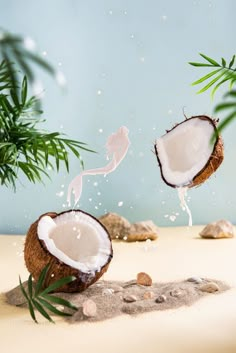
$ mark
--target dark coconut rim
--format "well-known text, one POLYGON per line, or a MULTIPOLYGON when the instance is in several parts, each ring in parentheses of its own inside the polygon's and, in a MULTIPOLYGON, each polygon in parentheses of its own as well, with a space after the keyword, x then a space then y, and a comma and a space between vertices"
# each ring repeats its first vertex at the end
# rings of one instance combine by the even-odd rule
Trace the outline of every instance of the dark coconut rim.
POLYGON ((218 132, 216 125, 218 121, 218 120, 212 118, 205 115, 201 115, 197 116, 194 116, 190 118, 188 118, 181 122, 175 125, 171 130, 167 130, 165 134, 160 137, 162 137, 171 132, 179 126, 187 122, 188 121, 195 119, 205 120, 207 121, 213 126, 215 135, 216 135, 216 140, 213 147, 211 155, 208 160, 206 164, 204 166, 194 177, 191 182, 191 183, 183 185, 184 186, 177 186, 168 182, 165 178, 162 169, 162 165, 159 157, 158 152, 156 145, 157 144, 154 145, 156 157, 157 157, 158 164, 160 168, 161 176, 164 182, 168 185, 173 188, 186 187, 193 187, 195 186, 194 181, 198 176, 200 176, 210 163, 211 157, 214 153, 221 138, 218 132))

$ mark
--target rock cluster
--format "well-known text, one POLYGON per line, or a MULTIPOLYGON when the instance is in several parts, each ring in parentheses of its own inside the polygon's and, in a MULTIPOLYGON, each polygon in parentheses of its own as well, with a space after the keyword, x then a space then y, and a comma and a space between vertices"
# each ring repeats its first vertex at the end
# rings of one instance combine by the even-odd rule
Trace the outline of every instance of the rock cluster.
POLYGON ((99 220, 105 227, 109 233, 111 237, 111 239, 115 239, 124 240, 128 242, 145 241, 149 239, 153 240, 157 239, 158 235, 158 229, 156 225, 150 220, 131 224, 127 219, 115 213, 107 213, 99 218, 99 220))

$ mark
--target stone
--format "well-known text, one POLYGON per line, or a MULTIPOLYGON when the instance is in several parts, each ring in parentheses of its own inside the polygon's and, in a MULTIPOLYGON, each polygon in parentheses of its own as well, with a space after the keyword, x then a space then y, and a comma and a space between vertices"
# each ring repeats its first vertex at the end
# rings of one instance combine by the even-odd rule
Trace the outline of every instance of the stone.
POLYGON ((158 233, 157 235, 158 229, 157 227, 152 221, 148 220, 149 221, 144 221, 136 223, 131 224, 130 230, 128 235, 127 240, 129 242, 141 241, 152 240, 156 240, 158 237, 158 233))
POLYGON ((115 293, 122 292, 124 290, 123 287, 122 287, 118 285, 116 287, 115 285, 111 288, 114 292, 115 293))
POLYGON ((161 303, 166 302, 167 299, 165 295, 160 295, 156 298, 155 302, 157 303, 161 303))
POLYGON ((227 238, 232 238, 234 235, 234 228, 232 224, 228 221, 226 220, 219 220, 221 221, 214 222, 209 224, 199 233, 202 238, 210 238, 214 239, 227 238))
POLYGON ((110 288, 105 288, 104 290, 103 288, 102 295, 110 295, 114 294, 114 289, 110 288))
POLYGON ((137 297, 134 295, 127 295, 123 297, 123 300, 128 303, 136 302, 137 301, 137 297))
POLYGON ((145 286, 151 286, 152 284, 152 279, 148 274, 144 272, 141 272, 137 274, 137 278, 136 280, 137 284, 145 286))
POLYGON ((178 289, 173 289, 175 290, 170 291, 170 295, 173 297, 177 297, 177 298, 182 296, 183 294, 183 292, 182 291, 178 289))
POLYGON ((82 307, 83 315, 87 317, 95 317, 97 314, 97 308, 96 304, 93 300, 89 299, 84 302, 83 301, 82 307))
POLYGON ((190 282, 198 284, 201 284, 203 281, 203 279, 199 277, 195 276, 188 278, 187 281, 190 282))
POLYGON ((219 286, 214 282, 210 282, 206 283, 200 286, 202 287, 198 288, 200 289, 200 291, 209 293, 213 293, 219 291, 219 286))
POLYGON ((107 213, 99 218, 99 220, 104 226, 107 230, 112 240, 113 239, 117 239, 124 240, 124 236, 126 238, 128 235, 131 226, 128 220, 125 218, 115 213, 107 213))
POLYGON ((155 295, 153 291, 148 291, 143 294, 143 299, 146 299, 144 300, 149 299, 150 299, 154 298, 154 294, 155 295))

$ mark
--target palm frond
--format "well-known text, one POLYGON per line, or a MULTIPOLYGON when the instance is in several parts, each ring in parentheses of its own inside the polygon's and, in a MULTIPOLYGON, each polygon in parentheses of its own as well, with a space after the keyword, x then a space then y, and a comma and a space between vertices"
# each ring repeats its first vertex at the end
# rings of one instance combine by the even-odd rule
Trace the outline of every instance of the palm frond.
POLYGON ((221 59, 221 63, 219 63, 213 59, 203 54, 199 54, 206 62, 189 62, 190 65, 197 67, 211 67, 213 70, 196 81, 191 84, 194 85, 200 85, 198 84, 207 83, 196 93, 202 93, 206 91, 212 87, 211 94, 212 99, 216 92, 225 82, 229 81, 231 89, 236 81, 236 66, 234 66, 235 58, 234 54, 230 61, 228 65, 224 58, 221 59))

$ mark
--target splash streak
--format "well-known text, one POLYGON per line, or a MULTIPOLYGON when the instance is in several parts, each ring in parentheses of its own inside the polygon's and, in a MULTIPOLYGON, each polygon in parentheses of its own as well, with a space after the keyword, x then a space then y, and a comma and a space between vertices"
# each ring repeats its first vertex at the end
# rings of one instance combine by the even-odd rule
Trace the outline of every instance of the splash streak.
POLYGON ((186 202, 185 197, 187 194, 188 187, 179 187, 178 189, 177 187, 178 193, 178 194, 180 201, 180 205, 183 211, 186 211, 189 217, 189 224, 187 225, 192 226, 192 216, 191 211, 188 206, 186 202))
POLYGON ((106 154, 107 160, 111 160, 105 167, 94 169, 86 170, 82 172, 72 180, 68 187, 67 200, 70 207, 71 203, 71 193, 74 197, 74 207, 78 202, 81 196, 82 190, 82 180, 83 176, 88 175, 95 175, 102 174, 105 176, 115 170, 124 158, 126 156, 130 143, 128 136, 129 130, 124 125, 118 129, 118 131, 109 136, 106 145, 106 149, 107 153, 106 154))

